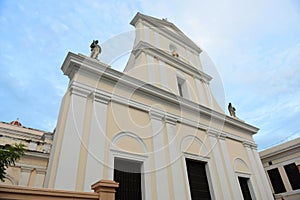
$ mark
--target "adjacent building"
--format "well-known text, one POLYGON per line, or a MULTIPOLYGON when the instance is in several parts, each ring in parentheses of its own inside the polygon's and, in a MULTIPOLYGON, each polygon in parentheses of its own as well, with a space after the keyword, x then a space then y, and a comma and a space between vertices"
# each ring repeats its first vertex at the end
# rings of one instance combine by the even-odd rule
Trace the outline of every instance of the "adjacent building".
POLYGON ((269 182, 272 188, 272 190, 275 199, 282 200, 282 199, 287 200, 296 200, 300 199, 300 138, 298 138, 284 143, 262 151, 259 153, 262 162, 269 182))
POLYGON ((115 71, 107 64, 81 54, 69 53, 65 59, 61 69, 69 79, 69 85, 62 101, 46 178, 46 187, 77 191, 91 191, 90 185, 101 179, 114 180, 120 183, 115 199, 176 199, 180 200, 187 199, 250 199, 269 200, 273 198, 271 190, 257 151, 253 136, 259 129, 235 117, 228 116, 215 100, 210 88, 211 76, 204 72, 200 59, 201 49, 172 23, 165 19, 159 19, 137 13, 131 23, 136 29, 134 46, 124 72, 115 71))
POLYGON ((25 155, 21 157, 21 159, 17 161, 15 166, 11 166, 6 169, 6 178, 3 184, 36 187, 44 188, 44 182, 48 164, 50 151, 52 146, 52 140, 53 134, 39 130, 25 127, 24 128, 18 119, 9 123, 4 122, 0 122, 0 146, 3 147, 6 145, 23 144, 25 145, 25 155))

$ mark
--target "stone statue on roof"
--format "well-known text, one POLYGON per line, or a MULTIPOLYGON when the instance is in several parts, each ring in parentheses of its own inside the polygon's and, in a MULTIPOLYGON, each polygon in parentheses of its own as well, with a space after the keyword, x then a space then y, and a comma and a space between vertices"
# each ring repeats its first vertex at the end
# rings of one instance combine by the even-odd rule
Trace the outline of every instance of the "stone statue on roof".
POLYGON ((98 40, 93 40, 92 44, 90 46, 91 50, 91 54, 90 57, 96 59, 98 59, 98 56, 101 52, 101 48, 99 44, 98 46, 98 40))
POLYGON ((230 115, 230 116, 235 117, 236 117, 235 113, 236 109, 233 107, 231 103, 229 103, 228 108, 230 115))

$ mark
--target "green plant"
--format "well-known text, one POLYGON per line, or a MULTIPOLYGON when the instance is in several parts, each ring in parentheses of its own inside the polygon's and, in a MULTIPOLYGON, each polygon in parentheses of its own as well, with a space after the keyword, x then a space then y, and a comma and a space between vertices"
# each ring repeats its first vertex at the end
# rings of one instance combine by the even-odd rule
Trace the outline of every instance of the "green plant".
POLYGON ((23 144, 16 144, 12 145, 7 145, 0 147, 0 179, 3 183, 5 178, 6 173, 5 171, 7 168, 8 167, 12 165, 15 165, 15 162, 20 159, 20 157, 24 155, 25 148, 24 150, 25 145, 23 144))

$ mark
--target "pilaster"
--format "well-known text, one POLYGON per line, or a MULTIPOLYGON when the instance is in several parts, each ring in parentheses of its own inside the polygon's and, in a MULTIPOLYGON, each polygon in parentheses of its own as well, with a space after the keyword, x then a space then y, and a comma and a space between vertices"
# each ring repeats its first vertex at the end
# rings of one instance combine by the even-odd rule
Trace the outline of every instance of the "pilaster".
POLYGON ((181 165, 181 153, 179 150, 178 143, 176 135, 176 125, 177 119, 173 117, 169 116, 165 116, 165 122, 166 126, 168 147, 169 153, 169 158, 170 162, 169 164, 171 168, 174 196, 175 200, 181 200, 186 198, 186 192, 185 187, 186 189, 186 184, 183 175, 183 171, 181 165))
POLYGON ((107 152, 105 149, 106 137, 107 115, 107 107, 111 97, 99 93, 93 92, 91 95, 92 101, 92 105, 89 134, 87 150, 88 151, 86 160, 86 164, 84 184, 84 191, 88 191, 91 184, 96 181, 103 178, 104 168, 105 152, 107 152))
POLYGON ((218 136, 220 135, 210 131, 207 131, 207 133, 210 145, 211 150, 215 165, 214 168, 216 169, 218 176, 218 181, 220 186, 223 199, 232 199, 232 198, 229 191, 230 191, 229 188, 225 171, 224 169, 225 169, 221 156, 221 153, 219 147, 219 143, 218 136))
POLYGON ((27 186, 29 181, 30 176, 32 169, 33 168, 27 167, 21 167, 21 173, 19 183, 20 186, 27 186))
POLYGON ((252 171, 252 175, 251 180, 253 180, 252 184, 253 186, 254 192, 256 196, 257 199, 268 199, 265 193, 264 192, 264 187, 260 179, 260 175, 257 168, 256 164, 255 159, 253 156, 251 149, 252 143, 248 142, 243 142, 244 147, 246 151, 248 158, 249 159, 252 171))
POLYGON ((253 155, 256 162, 254 163, 256 164, 260 179, 264 187, 264 193, 267 197, 269 199, 273 198, 272 191, 268 180, 265 172, 261 161, 259 155, 257 151, 257 146, 256 144, 252 144, 250 147, 251 147, 251 151, 253 155))
POLYGON ((220 146, 221 154, 224 160, 225 164, 225 169, 227 173, 229 182, 230 184, 230 191, 232 195, 232 199, 234 199, 238 200, 242 199, 242 195, 239 190, 239 186, 237 182, 234 177, 235 177, 234 170, 233 170, 231 158, 230 158, 226 143, 226 136, 225 134, 221 134, 219 137, 220 146))
POLYGON ((156 199, 170 199, 169 193, 169 189, 167 167, 167 161, 166 163, 167 158, 165 153, 165 149, 166 147, 164 143, 163 130, 163 119, 164 115, 165 114, 154 111, 150 111, 149 113, 150 115, 152 130, 153 153, 154 163, 154 167, 156 182, 156 199))
POLYGON ((55 188, 71 190, 76 190, 76 182, 78 171, 78 165, 80 157, 80 152, 83 134, 84 128, 85 118, 87 99, 89 93, 87 89, 82 87, 79 83, 72 83, 71 88, 72 92, 71 93, 69 107, 67 115, 65 119, 65 129, 59 133, 64 135, 61 139, 61 147, 60 154, 58 160, 57 166, 57 170, 55 174, 51 174, 51 176, 55 176, 53 187, 55 188), (72 148, 70 153, 70 147, 72 148), (68 177, 67 179, 64 177, 68 177))
POLYGON ((37 169, 36 179, 34 185, 36 187, 43 188, 44 186, 45 175, 45 171, 43 170, 39 170, 37 169))

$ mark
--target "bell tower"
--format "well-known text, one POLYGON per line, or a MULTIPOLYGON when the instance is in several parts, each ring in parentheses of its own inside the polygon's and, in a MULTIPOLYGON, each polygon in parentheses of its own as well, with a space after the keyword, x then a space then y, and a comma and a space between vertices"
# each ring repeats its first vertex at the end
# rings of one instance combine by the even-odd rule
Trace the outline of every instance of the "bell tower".
POLYGON ((136 15, 130 23, 132 25, 136 28, 135 33, 136 35, 134 43, 134 47, 124 71, 127 74, 143 81, 170 92, 186 100, 189 100, 210 108, 223 112, 215 100, 211 92, 209 84, 212 79, 212 77, 205 73, 203 70, 200 58, 201 49, 180 30, 172 23, 165 19, 159 19, 138 13, 136 15))

